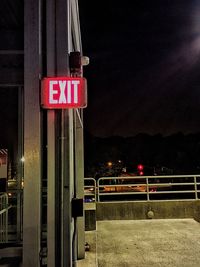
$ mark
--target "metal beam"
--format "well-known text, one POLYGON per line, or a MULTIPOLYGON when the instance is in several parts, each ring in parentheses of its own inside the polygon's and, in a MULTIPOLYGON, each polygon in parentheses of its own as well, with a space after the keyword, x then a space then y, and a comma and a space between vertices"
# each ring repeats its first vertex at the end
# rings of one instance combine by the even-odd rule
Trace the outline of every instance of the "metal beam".
MULTIPOLYGON (((68 267, 72 266, 72 247, 73 225, 73 220, 71 216, 71 205, 73 182, 74 178, 73 169, 74 164, 73 159, 73 115, 67 110, 60 111, 48 111, 47 120, 48 150, 48 216, 47 227, 48 261, 48 267, 60 266, 61 267, 68 267)), ((47 76, 70 76, 69 69, 68 57, 71 35, 70 1, 64 0, 48 0, 47 3, 47 55, 47 76)))
POLYGON ((25 85, 23 83, 19 84, 15 83, 11 84, 13 83, 4 83, 6 84, 2 83, 4 84, 0 83, 0 88, 12 87, 16 87, 17 90, 19 88, 17 87, 22 87, 25 85))
MULTIPOLYGON (((75 111, 75 141, 75 183, 76 197, 82 199, 84 198, 84 160, 83 131, 83 127, 82 120, 81 120, 79 112, 75 111)), ((77 241, 76 239, 77 245, 77 259, 83 259, 85 256, 85 222, 84 217, 81 217, 77 218, 77 229, 76 233, 77 241)))
POLYGON ((24 118, 23 114, 24 110, 24 106, 23 87, 18 87, 18 145, 17 164, 18 169, 17 172, 17 190, 18 188, 17 195, 17 241, 21 241, 22 235, 22 187, 22 183, 24 176, 24 162, 21 160, 24 155, 24 118))
POLYGON ((24 54, 24 50, 1 50, 0 48, 0 55, 23 55, 24 54))
MULTIPOLYGON (((60 138, 61 142, 60 158, 61 164, 61 218, 61 267, 72 267, 72 240, 74 229, 73 230, 74 223, 71 214, 71 202, 73 195, 72 191, 74 178, 73 175, 73 149, 71 146, 73 141, 72 138, 73 131, 72 118, 71 114, 69 110, 62 110, 61 121, 61 134, 60 138)), ((56 58, 57 62, 56 66, 57 76, 70 76, 69 67, 69 60, 68 55, 70 51, 71 35, 71 0, 57 0, 56 3, 56 58)))
MULTIPOLYGON (((75 125, 75 193, 77 198, 84 199, 84 152, 83 129, 83 113, 81 109, 76 109, 74 113, 75 125)), ((78 0, 73 0, 71 8, 72 8, 72 33, 74 41, 73 43, 74 45, 73 49, 76 51, 80 51, 82 56, 82 46, 81 35, 79 15, 78 0)), ((74 250, 76 250, 76 254, 77 259, 83 259, 85 256, 85 221, 84 217, 78 217, 76 221, 76 238, 74 250)))
POLYGON ((72 3, 72 32, 74 40, 74 46, 75 51, 80 51, 82 55, 82 48, 81 33, 80 26, 79 13, 78 2, 77 0, 73 0, 72 3))
MULTIPOLYGON (((56 267, 56 261, 58 267, 60 260, 56 258, 60 256, 58 252, 60 246, 57 244, 58 240, 56 228, 59 227, 59 218, 56 218, 56 208, 59 209, 59 198, 56 198, 56 183, 57 173, 56 169, 60 167, 56 165, 56 154, 57 150, 56 145, 58 146, 56 138, 56 114, 54 110, 50 110, 52 111, 47 111, 47 267, 56 267), (56 206, 56 201, 58 202, 56 206)), ((55 23, 56 19, 55 12, 55 0, 48 0, 46 3, 46 38, 47 72, 47 76, 56 76, 56 57, 55 38, 56 34, 55 29, 55 23)))
POLYGON ((39 96, 40 84, 39 78, 41 73, 41 66, 40 62, 41 50, 41 2, 40 0, 30 0, 28 1, 24 1, 24 7, 25 15, 24 20, 25 30, 24 50, 25 54, 24 59, 24 155, 25 159, 24 168, 24 199, 23 222, 23 267, 40 267, 40 262, 39 256, 40 250, 41 226, 41 125, 40 102, 39 96))
POLYGON ((23 71, 22 69, 16 69, 12 68, 8 69, 4 69, 0 67, 0 83, 5 86, 9 85, 23 85, 24 78, 23 71))

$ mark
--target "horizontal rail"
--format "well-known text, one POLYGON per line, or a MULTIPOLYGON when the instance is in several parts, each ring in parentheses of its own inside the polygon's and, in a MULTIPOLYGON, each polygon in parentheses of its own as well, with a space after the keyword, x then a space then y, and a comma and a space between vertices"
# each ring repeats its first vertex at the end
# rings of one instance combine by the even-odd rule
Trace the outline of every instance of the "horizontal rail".
POLYGON ((97 182, 97 201, 122 201, 127 200, 122 196, 129 196, 129 200, 138 200, 133 197, 139 195, 146 195, 145 199, 146 201, 153 200, 162 200, 168 196, 171 201, 173 196, 177 201, 177 198, 182 200, 189 199, 193 199, 197 200, 200 199, 200 175, 168 175, 166 176, 144 176, 104 177, 99 178, 97 182), (115 197, 121 197, 120 200, 115 197), (152 198, 156 195, 156 199, 152 198), (191 196, 187 195, 191 193, 191 196))

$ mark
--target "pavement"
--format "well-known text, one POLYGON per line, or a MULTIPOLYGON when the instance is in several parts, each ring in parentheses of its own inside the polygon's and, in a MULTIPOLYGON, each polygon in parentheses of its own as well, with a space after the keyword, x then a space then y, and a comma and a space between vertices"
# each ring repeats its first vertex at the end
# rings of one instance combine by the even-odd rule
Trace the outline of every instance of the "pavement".
POLYGON ((99 221, 97 223, 97 230, 93 231, 87 231, 85 238, 90 245, 90 251, 86 252, 85 259, 77 261, 77 267, 200 267, 200 224, 192 219, 151 219, 149 220, 133 220, 99 221))

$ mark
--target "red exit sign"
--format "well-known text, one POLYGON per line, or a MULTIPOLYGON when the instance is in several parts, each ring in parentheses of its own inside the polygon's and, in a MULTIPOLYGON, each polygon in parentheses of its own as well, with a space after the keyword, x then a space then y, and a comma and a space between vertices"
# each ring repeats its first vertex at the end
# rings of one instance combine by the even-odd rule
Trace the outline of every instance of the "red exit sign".
POLYGON ((58 109, 79 108, 83 108, 87 106, 87 91, 86 80, 85 78, 67 77, 55 77, 53 78, 45 78, 42 80, 41 97, 41 104, 43 108, 50 109, 58 109))

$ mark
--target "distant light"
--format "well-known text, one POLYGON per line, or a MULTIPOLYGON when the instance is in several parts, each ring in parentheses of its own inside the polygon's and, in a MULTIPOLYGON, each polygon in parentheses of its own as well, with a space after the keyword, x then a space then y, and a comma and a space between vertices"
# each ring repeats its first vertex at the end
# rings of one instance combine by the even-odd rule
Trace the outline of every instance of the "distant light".
POLYGON ((143 176, 144 174, 143 170, 142 172, 141 170, 139 173, 140 176, 143 176))
POLYGON ((21 159, 21 162, 25 162, 25 158, 24 155, 21 159))
POLYGON ((125 172, 126 174, 127 169, 126 171, 126 167, 125 166, 122 170, 122 172, 125 172))
POLYGON ((120 160, 118 160, 118 163, 122 163, 122 161, 120 160))
POLYGON ((142 171, 144 168, 145 167, 141 164, 140 163, 137 167, 138 170, 142 171))
POLYGON ((108 162, 107 164, 110 168, 113 164, 112 162, 108 162))

